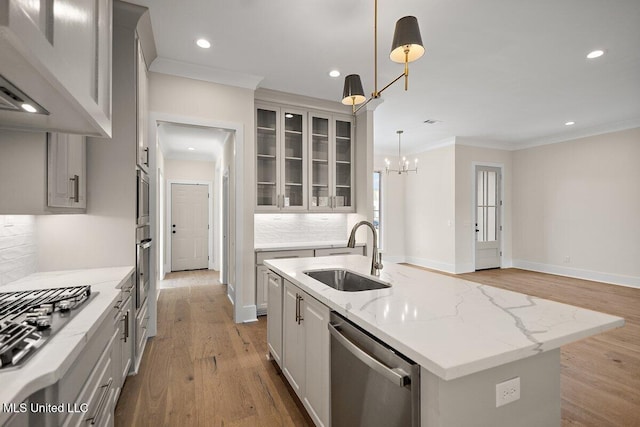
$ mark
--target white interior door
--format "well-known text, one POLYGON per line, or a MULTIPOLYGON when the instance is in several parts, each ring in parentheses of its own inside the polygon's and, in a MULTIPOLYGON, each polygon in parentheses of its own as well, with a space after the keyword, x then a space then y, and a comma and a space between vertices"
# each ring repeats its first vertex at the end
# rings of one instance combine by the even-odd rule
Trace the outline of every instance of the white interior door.
POLYGON ((208 221, 209 217, 208 206, 208 186, 193 184, 179 184, 171 183, 171 271, 203 269, 208 268, 208 221))
POLYGON ((495 268, 499 268, 501 265, 500 259, 501 255, 500 238, 501 224, 500 211, 501 201, 500 197, 501 173, 500 167, 476 166, 475 176, 476 180, 475 202, 476 209, 475 232, 476 237, 475 244, 475 270, 495 268))

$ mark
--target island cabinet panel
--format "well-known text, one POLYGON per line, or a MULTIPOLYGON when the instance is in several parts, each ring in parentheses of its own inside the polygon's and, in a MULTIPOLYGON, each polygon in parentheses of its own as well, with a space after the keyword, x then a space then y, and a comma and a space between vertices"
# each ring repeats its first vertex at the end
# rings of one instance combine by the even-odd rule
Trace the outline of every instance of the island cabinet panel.
POLYGON ((287 281, 284 281, 283 308, 283 371, 290 384, 301 399, 304 391, 305 379, 304 359, 305 339, 304 326, 299 325, 299 300, 301 296, 299 289, 287 281))
POLYGON ((327 325, 329 320, 329 309, 288 281, 284 280, 283 321, 283 361, 282 366, 285 376, 298 395, 316 425, 321 426, 327 426, 329 421, 329 334, 327 325))
POLYGON ((268 298, 271 303, 268 307, 267 330, 267 340, 270 353, 278 365, 282 368, 282 327, 283 305, 283 287, 282 278, 276 274, 267 270, 268 298))
POLYGON ((329 421, 330 391, 329 351, 330 341, 328 326, 330 309, 313 298, 305 294, 302 304, 302 321, 305 332, 305 380, 306 387, 303 403, 316 425, 327 426, 329 421))

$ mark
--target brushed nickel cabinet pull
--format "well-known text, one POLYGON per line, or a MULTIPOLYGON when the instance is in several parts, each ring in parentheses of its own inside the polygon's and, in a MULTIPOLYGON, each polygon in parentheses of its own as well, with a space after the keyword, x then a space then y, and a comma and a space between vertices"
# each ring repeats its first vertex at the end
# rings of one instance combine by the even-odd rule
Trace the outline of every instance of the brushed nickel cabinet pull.
POLYGON ((74 182, 74 192, 73 196, 69 197, 76 203, 80 202, 79 201, 79 187, 80 177, 77 175, 75 175, 69 180, 74 182))

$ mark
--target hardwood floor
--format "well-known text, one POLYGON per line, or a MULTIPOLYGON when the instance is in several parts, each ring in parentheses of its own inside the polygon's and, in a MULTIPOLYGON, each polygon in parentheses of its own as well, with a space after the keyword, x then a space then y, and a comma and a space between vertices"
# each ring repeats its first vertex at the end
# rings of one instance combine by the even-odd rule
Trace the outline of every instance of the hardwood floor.
POLYGON ((313 426, 311 421, 274 364, 266 359, 266 317, 261 317, 257 323, 235 324, 232 320, 232 307, 226 295, 226 286, 220 285, 216 273, 197 271, 170 274, 171 286, 161 291, 158 303, 158 335, 148 341, 138 375, 129 377, 126 382, 116 409, 115 426, 313 426))
MULTIPOLYGON (((116 410, 116 426, 312 426, 311 421, 281 374, 272 362, 266 360, 266 317, 254 323, 235 325, 232 320, 232 307, 226 296, 226 287, 218 284, 217 276, 205 272, 173 273, 170 289, 162 289, 158 305, 158 335, 148 342, 139 374, 128 378, 116 410)), ((514 269, 482 271, 458 276, 468 280, 613 314, 625 317, 626 323, 624 327, 563 347, 561 352, 562 426, 625 427, 640 426, 640 289, 635 289, 514 269)))

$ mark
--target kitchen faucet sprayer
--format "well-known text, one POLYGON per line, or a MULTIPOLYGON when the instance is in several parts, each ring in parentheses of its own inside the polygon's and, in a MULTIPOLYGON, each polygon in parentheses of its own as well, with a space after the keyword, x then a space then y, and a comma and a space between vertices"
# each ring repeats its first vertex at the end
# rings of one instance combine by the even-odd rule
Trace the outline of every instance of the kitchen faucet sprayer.
POLYGON ((372 231, 373 235, 373 244, 372 259, 370 275, 379 276, 383 267, 382 260, 382 253, 378 254, 377 241, 377 232, 375 228, 371 222, 367 221, 361 221, 356 223, 352 229, 350 235, 347 245, 350 248, 354 248, 356 241, 355 234, 358 228, 363 225, 367 225, 372 231))

